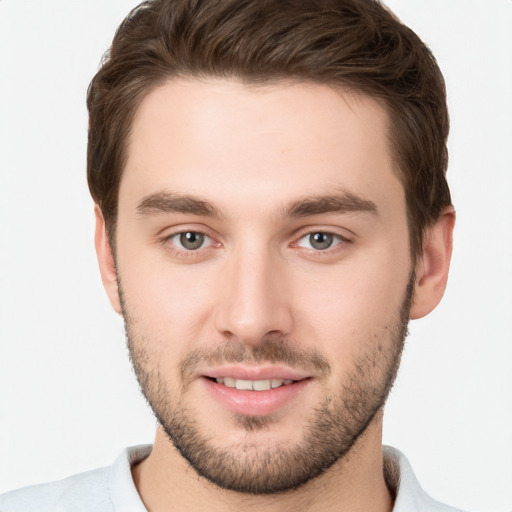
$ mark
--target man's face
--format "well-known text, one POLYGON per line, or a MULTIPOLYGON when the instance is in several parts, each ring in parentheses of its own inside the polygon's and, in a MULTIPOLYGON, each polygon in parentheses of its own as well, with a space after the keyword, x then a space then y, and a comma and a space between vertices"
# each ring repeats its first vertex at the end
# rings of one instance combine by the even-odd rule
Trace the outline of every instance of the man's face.
POLYGON ((135 118, 128 148, 128 159, 120 185, 116 246, 117 273, 131 356, 144 393, 168 436, 194 468, 217 485, 244 492, 265 493, 295 488, 342 459, 366 429, 374 424, 395 376, 406 331, 411 295, 412 273, 404 193, 388 149, 386 112, 371 98, 310 84, 246 86, 233 81, 171 81, 147 95, 135 118))

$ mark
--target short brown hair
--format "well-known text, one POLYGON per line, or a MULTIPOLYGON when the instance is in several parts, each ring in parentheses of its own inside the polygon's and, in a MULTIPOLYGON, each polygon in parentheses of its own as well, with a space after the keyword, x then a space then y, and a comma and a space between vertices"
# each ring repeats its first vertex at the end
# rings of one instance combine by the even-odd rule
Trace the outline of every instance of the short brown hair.
POLYGON ((437 220, 443 208, 452 204, 446 179, 447 157, 446 142, 449 126, 444 79, 431 52, 412 30, 405 26, 377 0, 149 0, 136 7, 125 19, 116 32, 112 45, 88 89, 89 129, 87 164, 88 182, 92 197, 102 210, 112 244, 114 240, 119 185, 126 158, 127 142, 135 112, 143 99, 151 90, 173 77, 199 78, 208 77, 232 78, 256 84, 279 80, 307 81, 356 90, 378 99, 385 107, 390 118, 390 145, 406 194, 411 251, 414 258, 421 253, 424 230, 437 220))

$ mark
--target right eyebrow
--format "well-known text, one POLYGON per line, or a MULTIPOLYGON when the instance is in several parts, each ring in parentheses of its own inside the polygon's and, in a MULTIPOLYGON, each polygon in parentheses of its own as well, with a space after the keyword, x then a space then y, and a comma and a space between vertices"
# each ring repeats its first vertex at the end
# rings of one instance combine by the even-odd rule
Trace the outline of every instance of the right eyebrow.
POLYGON ((143 216, 165 213, 180 213, 191 214, 200 216, 217 217, 221 216, 219 210, 210 202, 194 196, 165 192, 159 192, 144 197, 137 206, 137 213, 143 216))

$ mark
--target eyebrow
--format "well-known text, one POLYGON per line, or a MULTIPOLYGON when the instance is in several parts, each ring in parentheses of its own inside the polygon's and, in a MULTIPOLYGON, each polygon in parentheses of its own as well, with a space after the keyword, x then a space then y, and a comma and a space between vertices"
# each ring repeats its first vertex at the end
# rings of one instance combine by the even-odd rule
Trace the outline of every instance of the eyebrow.
POLYGON ((210 202, 197 197, 166 192, 161 192, 146 196, 141 200, 136 209, 140 215, 147 215, 163 213, 181 213, 212 217, 220 217, 220 211, 210 202))
POLYGON ((297 201, 288 206, 284 212, 284 216, 295 217, 302 217, 330 213, 368 213, 378 216, 378 207, 374 202, 352 193, 348 192, 342 192, 337 194, 307 197, 297 201))
MULTIPOLYGON (((378 209, 376 203, 349 192, 342 192, 337 194, 306 197, 293 202, 279 212, 282 217, 293 217, 297 218, 328 213, 369 213, 378 216, 378 209)), ((143 216, 164 213, 180 213, 219 218, 222 216, 219 209, 209 201, 194 196, 165 192, 159 192, 144 197, 137 206, 137 213, 143 216)))

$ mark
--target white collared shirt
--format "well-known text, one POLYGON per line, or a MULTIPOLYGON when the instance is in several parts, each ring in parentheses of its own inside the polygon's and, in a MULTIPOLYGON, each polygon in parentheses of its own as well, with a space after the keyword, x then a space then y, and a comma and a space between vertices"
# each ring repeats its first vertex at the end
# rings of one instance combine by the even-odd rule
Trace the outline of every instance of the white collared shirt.
MULTIPOLYGON (((152 445, 142 445, 133 447, 126 448, 111 466, 72 476, 63 480, 23 488, 0 496, 0 512, 147 512, 132 480, 131 467, 149 455, 152 445)), ((462 512, 461 510, 450 507, 434 500, 424 492, 419 484, 407 459, 399 450, 385 446, 384 451, 384 470, 388 486, 395 491, 396 498, 393 512, 462 512)))

